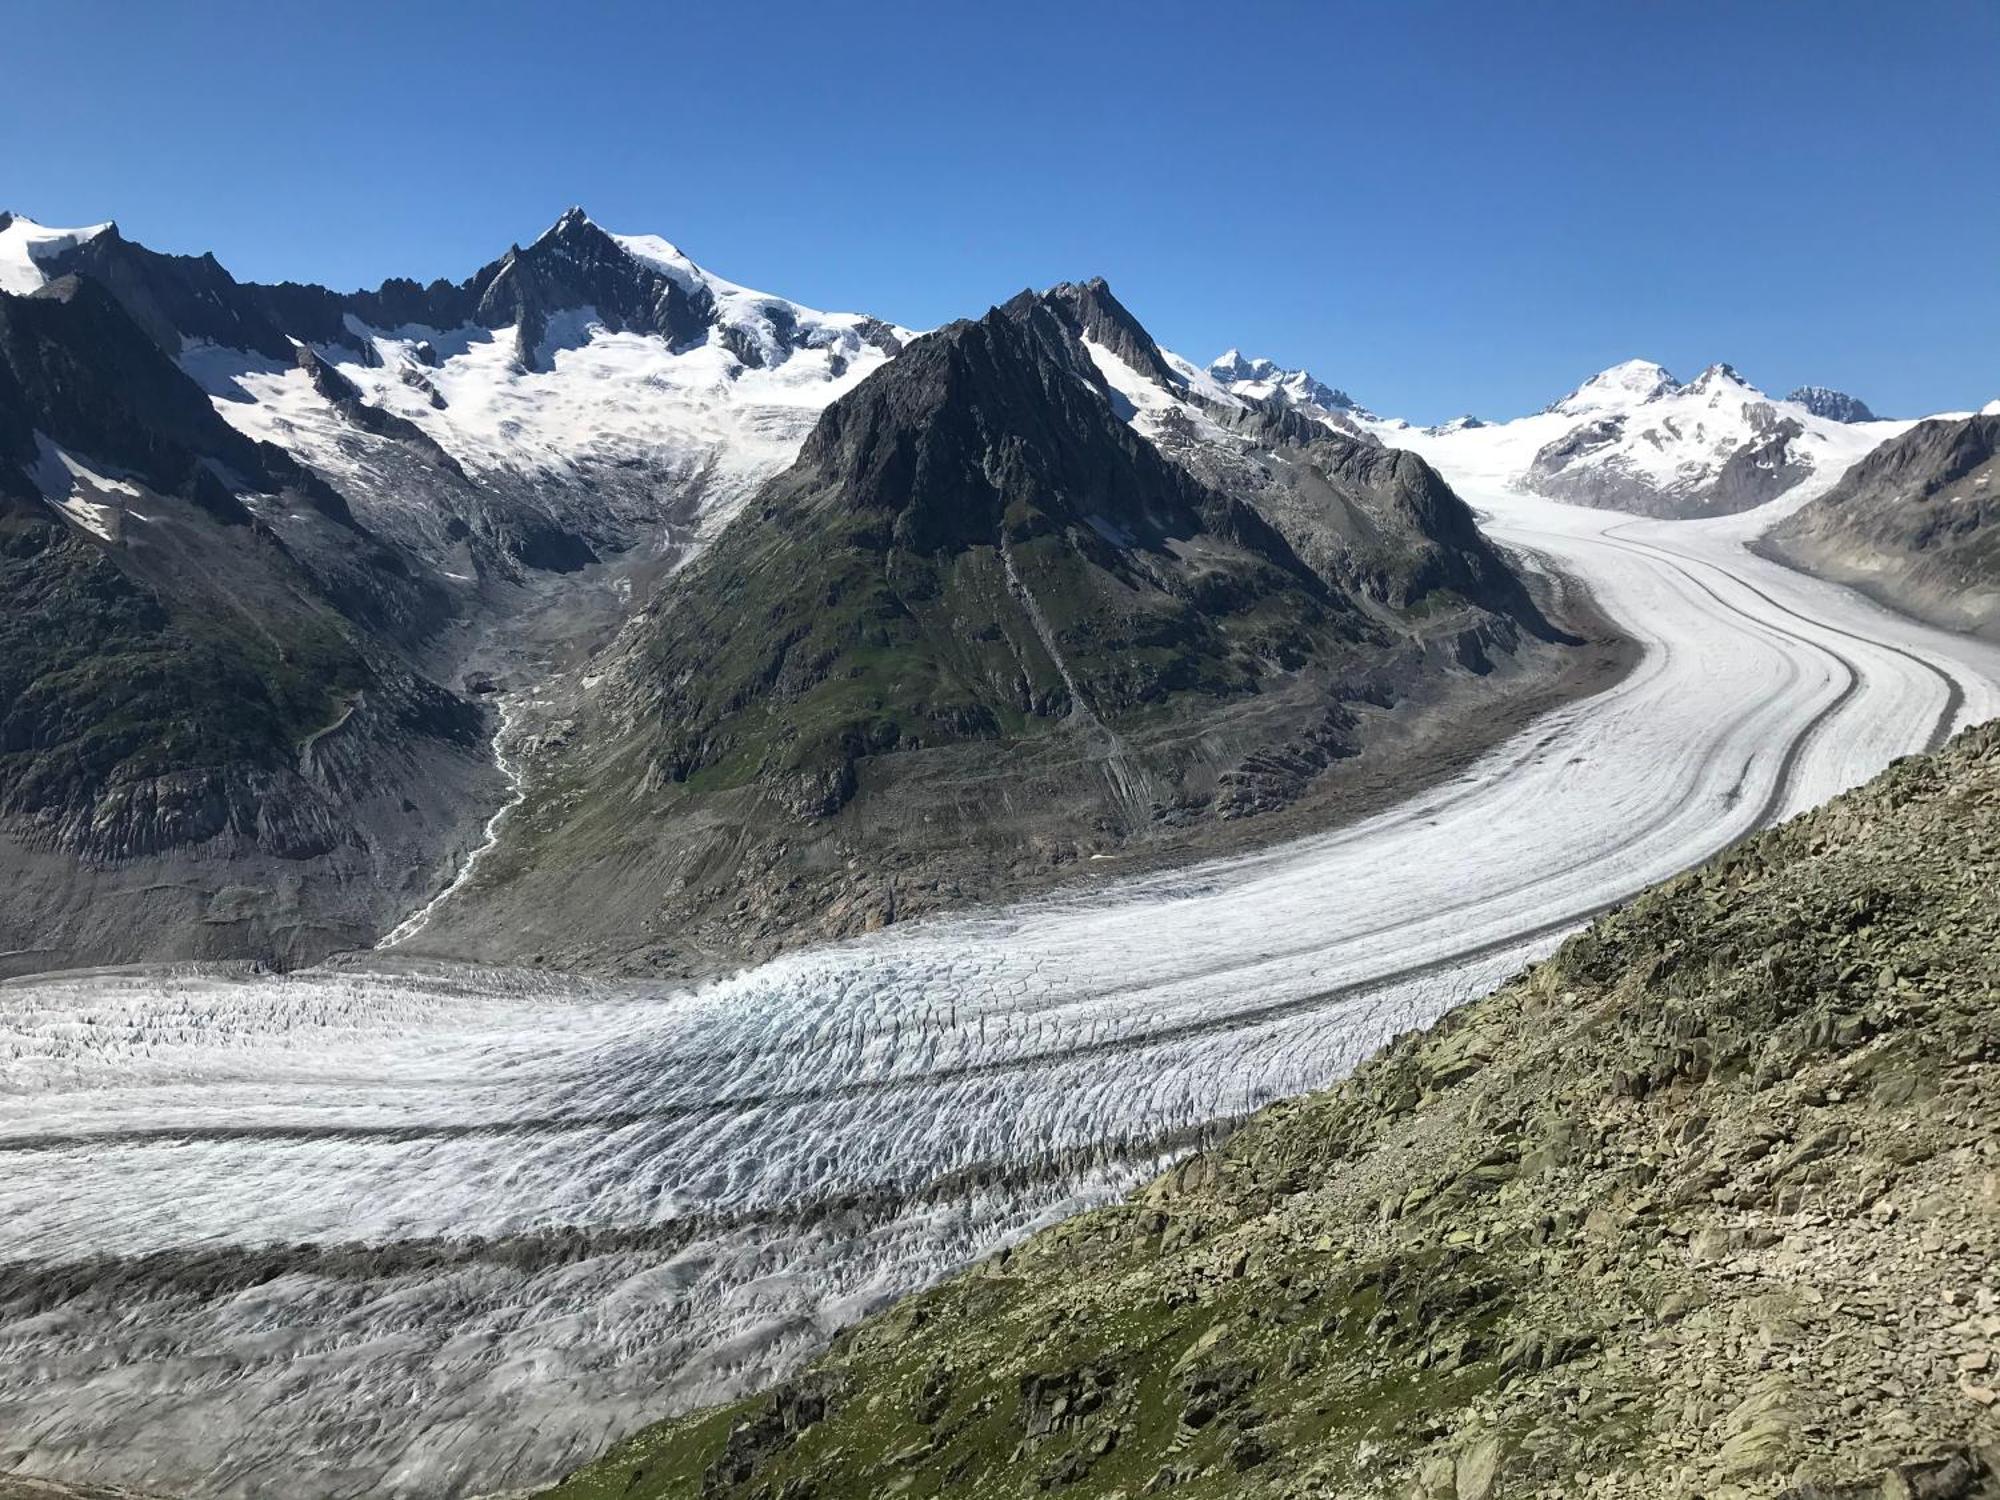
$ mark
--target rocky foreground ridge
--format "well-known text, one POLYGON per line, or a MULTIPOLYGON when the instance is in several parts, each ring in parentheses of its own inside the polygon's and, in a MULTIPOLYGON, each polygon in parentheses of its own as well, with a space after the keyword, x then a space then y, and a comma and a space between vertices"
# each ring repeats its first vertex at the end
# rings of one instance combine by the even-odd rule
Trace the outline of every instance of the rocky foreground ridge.
POLYGON ((847 1332, 818 1364, 774 1392, 644 1432, 553 1492, 560 1497, 1102 1496, 1372 1496, 1472 1500, 1500 1496, 1971 1497, 2000 1495, 2000 903, 2000 724, 1986 724, 1605 917, 1500 992, 1392 1045, 1334 1090, 1281 1104, 1122 1205, 1066 1222, 847 1332))

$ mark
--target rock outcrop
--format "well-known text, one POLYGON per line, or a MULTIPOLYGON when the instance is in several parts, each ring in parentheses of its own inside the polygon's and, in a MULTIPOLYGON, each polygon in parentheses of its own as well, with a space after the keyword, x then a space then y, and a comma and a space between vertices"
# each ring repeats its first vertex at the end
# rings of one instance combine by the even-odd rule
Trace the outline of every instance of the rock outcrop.
POLYGON ((1821 386, 1803 386, 1792 391, 1785 399, 1803 406, 1814 415, 1844 423, 1868 422, 1879 420, 1865 402, 1847 393, 1821 386))

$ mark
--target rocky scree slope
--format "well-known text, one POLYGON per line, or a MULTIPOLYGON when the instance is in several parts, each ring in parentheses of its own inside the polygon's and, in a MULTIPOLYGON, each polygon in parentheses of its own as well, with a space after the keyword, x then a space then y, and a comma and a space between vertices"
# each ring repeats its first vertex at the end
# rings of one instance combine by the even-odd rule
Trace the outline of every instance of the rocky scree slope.
POLYGON ((1070 1220, 846 1332, 817 1364, 773 1392, 646 1431, 551 1492, 558 1498, 964 1496, 1406 1497, 1410 1500, 1551 1496, 1966 1500, 2000 1494, 2000 919, 2000 725, 1988 724, 1649 893, 1570 940, 1551 960, 1423 1033, 1402 1037, 1333 1090, 1281 1104, 1117 1207, 1070 1220))
POLYGON ((400 903, 403 878, 447 840, 488 777, 478 712, 417 672, 396 644, 435 631, 446 613, 441 590, 356 521, 342 496, 283 452, 235 433, 100 283, 71 274, 25 296, 0 294, 0 790, 0 834, 9 881, 0 909, 0 971, 120 958, 236 955, 311 956, 364 935, 400 903))
POLYGON ((1121 414, 1132 406, 1102 369, 1171 383, 1176 369, 1100 283, 1032 294, 925 338, 825 411, 794 467, 765 486, 729 528, 643 612, 598 696, 536 759, 524 805, 459 913, 442 913, 437 940, 565 953, 564 944, 712 942, 718 952, 810 919, 831 935, 992 890, 994 870, 1034 870, 1138 840, 1269 811, 1298 799, 1329 765, 1361 748, 1363 716, 1455 681, 1515 675, 1534 633, 1556 639, 1456 499, 1415 457, 1390 458, 1325 430, 1278 437, 1284 413, 1233 409, 1249 435, 1234 439, 1212 423, 1215 458, 1159 447, 1121 414), (1229 452, 1281 441, 1320 476, 1294 496, 1229 452), (583 923, 550 921, 555 880, 602 884, 583 923))
POLYGON ((1764 540, 1766 549, 1790 564, 1862 588, 1947 627, 2000 636, 2000 413, 1925 421, 1874 451, 1848 471, 1836 486, 1783 520, 1764 540))

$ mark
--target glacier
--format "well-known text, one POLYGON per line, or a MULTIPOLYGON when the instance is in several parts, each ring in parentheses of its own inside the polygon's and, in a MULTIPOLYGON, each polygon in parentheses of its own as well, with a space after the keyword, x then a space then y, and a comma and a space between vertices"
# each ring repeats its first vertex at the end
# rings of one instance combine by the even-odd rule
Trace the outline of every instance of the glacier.
POLYGON ((1059 1216, 1113 1198, 1274 1098, 1331 1082, 1390 1037, 1486 991, 1603 908, 2000 710, 2000 648, 1926 627, 1756 556, 1748 544, 1804 493, 1745 516, 1665 523, 1540 500, 1511 489, 1502 454, 1463 464, 1438 442, 1433 456, 1501 544, 1559 588, 1583 588, 1641 644, 1639 665, 1612 689, 1554 711, 1462 771, 1372 818, 1261 852, 1135 878, 1105 871, 1065 895, 891 930, 689 987, 429 964, 376 953, 290 975, 198 968, 49 975, 0 987, 0 1470, 202 1497, 473 1496, 547 1481, 648 1420, 771 1381, 855 1317, 1059 1216))

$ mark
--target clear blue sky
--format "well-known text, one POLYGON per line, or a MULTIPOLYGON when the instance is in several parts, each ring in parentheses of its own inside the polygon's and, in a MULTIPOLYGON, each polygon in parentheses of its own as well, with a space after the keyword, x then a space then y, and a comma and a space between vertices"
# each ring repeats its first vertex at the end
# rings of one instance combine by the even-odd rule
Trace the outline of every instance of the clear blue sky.
POLYGON ((1608 362, 1643 354, 1686 376, 1719 358, 1780 393, 1805 380, 1843 386, 1894 414, 1975 405, 2000 394, 2000 8, 1993 0, 1382 4, 1181 3, 601 4, 586 0, 306 4, 0 0, 0 204, 56 224, 116 217, 128 233, 164 250, 212 250, 241 277, 371 285, 389 274, 461 277, 578 202, 610 229, 663 234, 720 274, 810 303, 926 325, 978 311, 1021 287, 1101 273, 1165 344, 1203 361, 1231 344, 1311 369, 1377 409, 1427 421, 1468 409, 1501 416, 1540 406, 1608 362))

